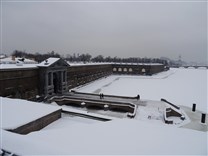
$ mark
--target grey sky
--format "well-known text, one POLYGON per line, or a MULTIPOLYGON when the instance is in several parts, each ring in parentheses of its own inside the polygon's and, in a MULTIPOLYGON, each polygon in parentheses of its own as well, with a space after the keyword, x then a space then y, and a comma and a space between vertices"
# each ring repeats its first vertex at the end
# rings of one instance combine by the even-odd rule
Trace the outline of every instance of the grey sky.
POLYGON ((163 56, 176 59, 181 55, 183 60, 203 62, 207 61, 207 3, 203 2, 110 2, 106 3, 102 2, 48 2, 2 2, 2 40, 2 51, 5 53, 10 53, 16 49, 34 53, 37 52, 49 52, 53 50, 61 54, 85 53, 89 53, 95 56, 101 54, 105 56, 132 57, 159 57, 163 56))

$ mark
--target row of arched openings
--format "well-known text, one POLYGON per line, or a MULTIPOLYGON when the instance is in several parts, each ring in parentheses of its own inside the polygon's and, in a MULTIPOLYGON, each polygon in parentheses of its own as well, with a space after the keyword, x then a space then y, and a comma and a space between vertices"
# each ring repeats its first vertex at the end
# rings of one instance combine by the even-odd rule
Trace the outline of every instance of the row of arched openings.
POLYGON ((132 68, 113 68, 113 71, 116 72, 116 71, 120 72, 124 71, 122 72, 132 72, 133 71, 132 68))
MULTIPOLYGON (((117 72, 132 72, 134 70, 131 68, 123 68, 119 67, 121 68, 113 68, 113 71, 115 72, 119 71, 117 72)), ((145 68, 142 68, 141 72, 144 73, 146 72, 145 68)))

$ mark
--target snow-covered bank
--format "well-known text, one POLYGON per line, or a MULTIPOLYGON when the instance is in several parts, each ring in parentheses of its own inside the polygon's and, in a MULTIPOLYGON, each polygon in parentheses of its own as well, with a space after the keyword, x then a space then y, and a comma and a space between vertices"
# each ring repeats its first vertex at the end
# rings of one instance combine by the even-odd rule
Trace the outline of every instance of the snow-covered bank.
POLYGON ((177 105, 182 105, 192 107, 192 104, 195 103, 197 104, 197 109, 202 110, 200 111, 208 112, 207 101, 207 93, 208 83, 207 85, 208 70, 204 69, 170 69, 169 71, 157 74, 150 77, 148 76, 129 76, 113 75, 102 79, 83 87, 76 90, 81 92, 96 93, 100 93, 116 95, 131 96, 135 96, 139 93, 142 99, 157 100, 164 98, 168 100, 177 105))
POLYGON ((58 106, 50 106, 48 105, 30 101, 17 99, 12 99, 0 97, 0 106, 1 104, 0 110, 1 114, 0 118, 1 126, 0 128, 7 129, 11 129, 16 128, 20 126, 28 123, 46 115, 60 109, 58 106))
POLYGON ((183 155, 187 154, 200 155, 207 155, 207 133, 184 129, 165 126, 160 126, 153 124, 148 124, 144 122, 127 119, 123 119, 121 120, 114 120, 109 122, 105 122, 87 125, 85 124, 77 124, 72 127, 53 130, 41 131, 31 133, 23 137, 8 134, 8 132, 3 131, 3 147, 9 147, 9 150, 15 151, 23 155, 38 155, 59 154, 74 155, 79 154, 90 155, 94 154, 99 155, 126 155, 133 154, 170 155, 183 155), (7 137, 9 141, 5 140, 7 137))

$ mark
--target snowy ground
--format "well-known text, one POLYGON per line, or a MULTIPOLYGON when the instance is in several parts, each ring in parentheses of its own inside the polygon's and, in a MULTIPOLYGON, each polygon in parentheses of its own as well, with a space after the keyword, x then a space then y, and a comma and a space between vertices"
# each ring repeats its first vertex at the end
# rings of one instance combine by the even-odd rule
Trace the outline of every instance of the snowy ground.
MULTIPOLYGON (((31 102, 24 100, 1 98, 1 113, 3 112, 3 118, 1 118, 1 140, 1 148, 19 155, 77 155, 90 155, 94 154, 99 155, 129 155, 131 154, 171 155, 175 154, 180 155, 190 154, 199 155, 207 155, 207 132, 204 132, 170 126, 163 124, 158 125, 158 123, 131 119, 113 119, 112 121, 104 122, 97 121, 64 115, 62 119, 58 120, 40 131, 33 132, 26 135, 21 135, 6 131, 3 127, 18 125, 30 120, 34 120, 34 116, 38 117, 48 113, 61 107, 31 102), (7 122, 11 124, 6 125, 7 122)), ((72 111, 72 108, 63 108, 72 111)), ((146 115, 145 110, 141 114, 146 115)))
POLYGON ((40 131, 31 133, 25 136, 23 136, 3 131, 3 148, 7 147, 8 151, 16 151, 16 154, 27 155, 46 155, 50 154, 61 155, 65 154, 66 155, 94 155, 92 154, 101 155, 128 155, 132 154, 168 155, 184 155, 188 154, 199 155, 207 155, 207 133, 185 129, 174 128, 167 126, 160 126, 130 119, 122 119, 120 120, 115 120, 108 122, 103 122, 95 124, 77 124, 72 127, 65 127, 56 129, 40 131))
POLYGON ((17 99, 12 99, 0 97, 0 110, 1 114, 0 119, 0 128, 7 129, 13 129, 28 123, 42 117, 55 111, 60 109, 59 107, 55 106, 51 106, 44 104, 29 101, 17 99))
POLYGON ((71 128, 75 126, 73 125, 80 124, 91 124, 101 122, 101 121, 94 120, 86 118, 70 115, 66 114, 62 114, 62 115, 61 119, 58 120, 54 122, 42 129, 43 131, 46 130, 58 129, 65 128, 71 128))
MULTIPOLYGON (((16 99, 0 98, 1 110, 1 148, 19 155, 108 155, 183 155, 207 155, 207 141, 208 133, 191 129, 179 128, 167 125, 161 122, 162 115, 161 110, 156 107, 145 107, 140 106, 138 110, 138 114, 135 119, 129 119, 125 118, 119 119, 114 117, 112 121, 104 122, 78 117, 67 115, 63 115, 61 119, 49 125, 42 130, 30 133, 26 135, 20 135, 6 131, 5 128, 15 127, 45 115, 50 112, 61 108, 65 110, 78 112, 84 114, 88 114, 95 115, 96 113, 83 110, 75 109, 64 106, 63 107, 43 104, 16 99), (147 118, 150 114, 154 120, 152 122, 147 118)), ((142 99, 160 100, 160 98, 164 98, 178 105, 183 105, 191 107, 192 103, 196 103, 198 109, 203 111, 207 110, 207 70, 202 69, 198 70, 194 69, 171 69, 170 71, 158 74, 151 77, 145 76, 122 76, 114 75, 97 81, 78 89, 78 91, 94 93, 102 92, 106 94, 133 96, 140 94, 142 99)))
POLYGON ((182 105, 192 107, 192 104, 195 103, 197 104, 197 109, 202 110, 200 111, 208 112, 207 101, 207 93, 208 83, 207 85, 208 70, 204 69, 170 69, 169 71, 161 73, 151 76, 135 76, 113 75, 96 81, 90 84, 83 87, 76 89, 80 92, 95 93, 101 93, 114 95, 133 96, 140 94, 141 98, 142 99, 155 100, 159 100, 163 98, 177 105, 182 105))

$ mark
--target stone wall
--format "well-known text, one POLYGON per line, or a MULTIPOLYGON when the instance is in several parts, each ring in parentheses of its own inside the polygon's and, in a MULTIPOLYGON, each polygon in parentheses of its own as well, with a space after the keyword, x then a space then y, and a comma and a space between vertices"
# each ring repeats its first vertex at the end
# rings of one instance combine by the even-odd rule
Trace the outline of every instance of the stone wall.
POLYGON ((0 96, 7 97, 21 98, 26 99, 30 99, 35 97, 38 93, 38 68, 27 68, 23 69, 6 69, 4 70, 0 69, 0 96))
MULTIPOLYGON (((85 65, 73 66, 67 67, 67 88, 70 89, 93 81, 106 76, 113 74, 120 74, 141 75, 151 75, 165 70, 164 65, 160 64, 156 65, 149 65, 143 64, 145 65, 129 64, 100 64, 96 65, 85 65)), ((44 83, 40 83, 44 76, 45 75, 41 74, 41 69, 37 68, 14 69, 0 69, 0 96, 6 97, 10 97, 28 99, 32 99, 36 97, 36 95, 41 95, 44 90, 44 83)))
POLYGON ((62 109, 58 110, 47 115, 36 120, 21 126, 15 129, 9 130, 7 131, 9 131, 20 134, 28 134, 28 133, 40 130, 53 122, 59 119, 60 117, 61 119, 61 114, 62 110, 60 110, 62 109))
POLYGON ((76 66, 72 66, 68 68, 67 76, 68 88, 70 89, 78 86, 81 85, 88 83, 95 80, 112 74, 112 67, 109 63, 108 65, 88 65, 76 66))
POLYGON ((112 64, 112 70, 114 74, 122 74, 139 75, 150 75, 164 71, 165 69, 163 64, 112 64))

